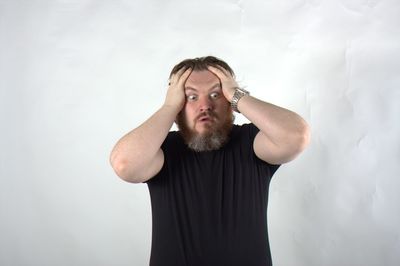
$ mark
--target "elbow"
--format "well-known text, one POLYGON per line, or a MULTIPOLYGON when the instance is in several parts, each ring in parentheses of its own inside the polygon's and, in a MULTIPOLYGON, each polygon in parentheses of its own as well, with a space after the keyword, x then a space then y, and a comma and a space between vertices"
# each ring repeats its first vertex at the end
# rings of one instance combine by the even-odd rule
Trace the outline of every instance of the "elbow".
POLYGON ((296 135, 295 139, 296 139, 295 143, 298 148, 298 153, 299 153, 306 149, 310 142, 311 136, 310 128, 308 124, 303 120, 303 121, 297 134, 296 135))
POLYGON ((123 180, 130 183, 142 183, 143 181, 139 178, 135 177, 135 168, 133 165, 122 159, 113 159, 115 160, 111 160, 111 165, 114 171, 117 175, 119 177, 123 180))

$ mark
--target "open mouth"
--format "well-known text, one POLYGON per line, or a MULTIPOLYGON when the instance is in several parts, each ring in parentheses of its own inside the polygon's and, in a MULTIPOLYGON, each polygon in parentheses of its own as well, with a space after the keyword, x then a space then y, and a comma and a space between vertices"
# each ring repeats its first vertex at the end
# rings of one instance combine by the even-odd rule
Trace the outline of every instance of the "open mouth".
POLYGON ((212 118, 209 116, 202 116, 204 117, 200 117, 198 120, 198 121, 203 122, 212 121, 212 118))
POLYGON ((198 116, 200 117, 197 118, 197 122, 204 123, 210 122, 214 122, 216 118, 216 116, 215 116, 211 113, 204 113, 198 116))

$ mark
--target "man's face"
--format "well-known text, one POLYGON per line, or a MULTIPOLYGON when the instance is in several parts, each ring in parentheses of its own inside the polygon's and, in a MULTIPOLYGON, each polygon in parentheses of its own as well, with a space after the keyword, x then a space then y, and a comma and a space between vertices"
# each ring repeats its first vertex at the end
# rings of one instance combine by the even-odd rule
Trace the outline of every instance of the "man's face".
POLYGON ((188 78, 185 84, 185 88, 186 102, 184 107, 177 119, 177 123, 185 140, 189 143, 199 141, 202 143, 194 143, 193 146, 201 148, 193 148, 199 151, 217 149, 225 143, 233 123, 233 116, 230 104, 224 96, 222 90, 220 82, 217 76, 207 70, 202 71, 193 71, 188 78), (214 142, 214 144, 207 144, 207 142, 214 142), (208 147, 203 148, 204 145, 208 147))

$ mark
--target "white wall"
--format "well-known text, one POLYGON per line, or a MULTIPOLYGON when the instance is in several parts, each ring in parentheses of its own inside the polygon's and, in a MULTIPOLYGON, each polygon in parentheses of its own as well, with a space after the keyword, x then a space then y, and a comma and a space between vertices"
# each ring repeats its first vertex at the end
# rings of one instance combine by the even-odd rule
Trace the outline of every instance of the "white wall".
MULTIPOLYGON (((212 54, 226 60, 236 72, 241 85, 245 85, 255 96, 298 112, 309 122, 312 128, 312 144, 298 159, 282 167, 275 176, 271 185, 269 212, 270 238, 275 266, 365 266, 400 265, 400 165, 400 104, 400 2, 395 0, 247 0, 187 1, 125 0, 101 1, 89 0, 27 1, 0 0, 0 265, 50 265, 55 266, 148 265, 151 240, 151 212, 147 186, 124 183, 114 174, 108 162, 109 152, 118 139, 153 113, 163 103, 169 71, 174 64, 185 58, 212 54)), ((239 124, 245 121, 243 117, 238 117, 239 124)))

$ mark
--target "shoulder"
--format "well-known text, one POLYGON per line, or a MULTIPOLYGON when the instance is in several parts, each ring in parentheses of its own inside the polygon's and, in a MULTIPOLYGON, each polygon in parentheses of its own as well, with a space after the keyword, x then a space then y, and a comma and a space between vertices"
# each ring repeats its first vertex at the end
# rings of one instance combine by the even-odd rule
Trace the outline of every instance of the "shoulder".
POLYGON ((170 131, 161 146, 161 150, 163 151, 165 160, 171 160, 172 158, 176 158, 182 156, 180 155, 184 154, 187 149, 187 147, 180 132, 178 131, 170 131))
POLYGON ((234 125, 233 130, 232 128, 231 143, 233 145, 237 147, 235 148, 240 150, 238 152, 242 158, 246 158, 253 162, 257 164, 271 169, 271 176, 279 168, 280 164, 271 164, 258 158, 255 152, 254 147, 254 141, 257 135, 261 131, 252 123, 249 123, 241 125, 234 125))
POLYGON ((177 131, 170 131, 167 135, 167 136, 163 143, 161 147, 163 148, 167 148, 172 146, 172 147, 174 146, 183 144, 183 140, 181 134, 177 131))
POLYGON ((184 147, 183 143, 183 139, 178 131, 170 131, 167 135, 160 148, 162 155, 162 162, 160 167, 156 174, 150 179, 146 182, 148 185, 152 185, 160 183, 161 181, 165 179, 168 172, 168 168, 171 163, 176 163, 180 153, 181 154, 184 147))
POLYGON ((251 123, 246 123, 248 124, 237 125, 233 125, 231 136, 231 139, 239 139, 246 140, 246 139, 250 140, 254 140, 255 137, 259 131, 259 130, 255 125, 251 123))
POLYGON ((259 131, 255 125, 251 123, 239 125, 234 124, 230 135, 230 139, 226 147, 226 148, 231 149, 235 152, 239 152, 243 154, 241 155, 248 154, 252 154, 253 152, 253 142, 258 131, 259 131))

